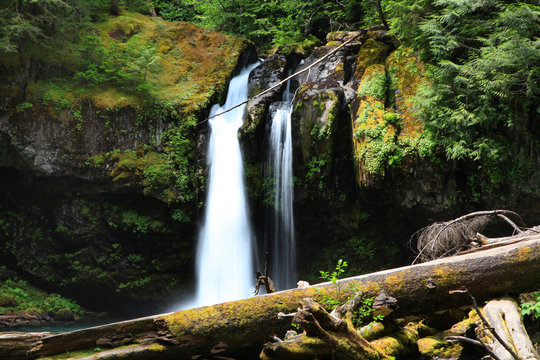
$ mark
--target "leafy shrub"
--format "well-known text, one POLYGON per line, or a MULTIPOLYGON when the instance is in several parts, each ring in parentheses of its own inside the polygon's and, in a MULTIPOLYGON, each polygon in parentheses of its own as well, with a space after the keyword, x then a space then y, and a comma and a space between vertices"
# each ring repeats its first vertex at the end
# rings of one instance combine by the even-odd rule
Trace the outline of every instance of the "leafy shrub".
POLYGON ((35 288, 25 281, 16 279, 6 279, 0 286, 0 314, 5 313, 13 313, 36 312, 44 314, 54 315, 62 309, 67 309, 76 314, 83 314, 84 312, 79 305, 72 301, 57 294, 48 294, 35 288))
POLYGON ((536 299, 536 301, 530 302, 525 302, 521 304, 521 311, 522 315, 530 315, 535 319, 540 319, 540 292, 534 292, 533 295, 536 299))
POLYGON ((316 289, 317 292, 323 295, 322 304, 332 310, 333 310, 343 303, 339 299, 346 295, 346 301, 353 299, 357 295, 361 295, 361 305, 356 310, 353 317, 353 324, 358 327, 367 322, 372 321, 381 321, 385 317, 381 316, 373 317, 373 310, 372 306, 374 301, 374 297, 364 297, 362 293, 359 293, 357 285, 352 285, 345 288, 340 284, 339 280, 348 264, 345 260, 339 259, 335 268, 332 272, 320 270, 320 278, 330 281, 330 283, 337 286, 337 296, 331 296, 323 290, 316 289))

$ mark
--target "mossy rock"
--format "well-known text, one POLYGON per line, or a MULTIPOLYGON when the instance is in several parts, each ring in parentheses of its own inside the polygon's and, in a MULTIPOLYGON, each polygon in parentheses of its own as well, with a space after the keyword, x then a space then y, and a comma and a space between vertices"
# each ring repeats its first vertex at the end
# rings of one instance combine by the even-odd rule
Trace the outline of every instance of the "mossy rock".
POLYGON ((316 156, 331 154, 333 137, 337 125, 336 118, 341 106, 342 94, 334 89, 327 91, 320 91, 315 88, 314 84, 311 83, 299 89, 296 100, 292 117, 300 122, 299 129, 302 153, 305 160, 316 156))
POLYGON ((416 114, 415 98, 419 89, 427 83, 424 66, 410 48, 400 48, 389 55, 390 46, 372 39, 368 39, 361 50, 357 62, 357 76, 362 73, 357 93, 358 103, 351 110, 355 164, 357 183, 361 186, 370 185, 383 178, 388 169, 400 167, 404 162, 403 158, 408 159, 408 163, 421 153, 421 145, 424 128, 423 123, 416 114))
POLYGON ((54 319, 57 321, 71 321, 75 319, 75 315, 74 314, 71 310, 65 308, 60 310, 54 314, 54 319))
POLYGON ((386 71, 384 65, 374 64, 367 68, 362 77, 357 94, 360 100, 357 112, 353 119, 353 140, 356 175, 358 183, 364 185, 372 183, 375 176, 383 175, 388 164, 389 157, 396 151, 395 137, 399 132, 399 127, 394 115, 389 110, 385 109, 385 102, 387 90, 386 71))
POLYGON ((399 113, 402 120, 403 127, 399 136, 403 139, 415 139, 424 131, 424 127, 423 123, 416 114, 417 107, 415 104, 415 98, 419 90, 424 86, 429 85, 430 81, 427 76, 426 65, 419 60, 418 53, 409 48, 401 47, 388 56, 385 63, 387 70, 390 87, 388 103, 399 113))
POLYGON ((443 336, 439 335, 440 336, 433 336, 422 338, 418 340, 418 349, 421 355, 428 358, 447 359, 458 359, 461 355, 463 348, 459 343, 450 343, 445 340, 443 336))
POLYGON ((357 330, 359 331, 361 336, 365 338, 367 341, 371 341, 381 337, 385 332, 385 327, 383 323, 374 321, 364 326, 357 330))
POLYGON ((456 342, 449 342, 444 338, 448 336, 464 336, 475 327, 475 322, 479 319, 475 312, 471 311, 466 319, 455 324, 448 330, 425 337, 418 340, 418 344, 419 352, 424 356, 432 358, 436 357, 438 359, 459 359, 464 349, 460 343, 456 342))
POLYGON ((416 345, 419 338, 419 324, 415 323, 410 323, 397 332, 388 336, 383 337, 373 341, 371 343, 375 348, 387 355, 398 358, 415 353, 417 349, 416 345))
POLYGON ((0 307, 14 307, 18 305, 19 303, 16 298, 16 297, 11 294, 0 294, 0 307))
POLYGON ((364 74, 365 70, 370 66, 376 64, 382 64, 392 49, 392 47, 382 42, 375 40, 371 38, 368 38, 361 47, 359 52, 357 56, 355 72, 355 79, 360 80, 364 74))

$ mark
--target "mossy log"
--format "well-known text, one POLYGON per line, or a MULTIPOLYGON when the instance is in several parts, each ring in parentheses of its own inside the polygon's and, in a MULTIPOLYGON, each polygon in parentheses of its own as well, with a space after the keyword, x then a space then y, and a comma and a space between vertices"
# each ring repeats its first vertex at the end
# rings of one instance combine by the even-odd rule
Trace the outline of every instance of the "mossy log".
MULTIPOLYGON (((325 283, 305 288, 279 292, 247 299, 119 323, 61 334, 41 335, 31 341, 20 339, 19 349, 24 346, 26 351, 18 351, 23 356, 6 356, 0 351, 0 359, 31 359, 69 351, 95 348, 99 339, 113 339, 111 347, 121 342, 125 345, 140 344, 144 345, 157 344, 149 351, 146 347, 144 359, 191 359, 200 355, 207 358, 218 356, 232 356, 244 358, 256 358, 264 343, 276 336, 282 336, 290 326, 290 321, 278 319, 277 314, 295 312, 301 299, 308 297, 320 302, 327 295, 344 300, 350 294, 346 289, 353 288, 368 297, 376 296, 383 291, 398 300, 398 307, 392 314, 403 315, 433 312, 437 310, 468 305, 469 299, 458 294, 448 295, 448 291, 465 286, 480 301, 511 293, 531 291, 540 288, 540 277, 530 275, 540 273, 540 235, 535 235, 518 243, 481 252, 446 258, 420 264, 344 279, 337 284, 325 283), (123 337, 130 341, 119 341, 123 337)), ((125 355, 127 359, 137 358, 137 351, 125 355)), ((5 342, 0 335, 0 349, 4 348, 5 342)), ((13 344, 12 336, 9 341, 13 344)))
POLYGON ((301 299, 302 307, 295 313, 293 322, 300 325, 305 332, 287 339, 265 344, 264 348, 259 357, 263 360, 310 359, 340 359, 363 360, 391 360, 387 355, 370 344, 352 325, 351 321, 342 319, 331 315, 318 303, 309 298, 301 299))

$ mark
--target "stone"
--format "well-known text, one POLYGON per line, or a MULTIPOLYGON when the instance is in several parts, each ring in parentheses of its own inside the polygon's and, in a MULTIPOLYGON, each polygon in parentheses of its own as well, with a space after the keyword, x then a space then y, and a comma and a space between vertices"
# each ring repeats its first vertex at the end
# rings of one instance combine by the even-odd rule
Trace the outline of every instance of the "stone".
POLYGON ((59 310, 54 316, 54 320, 57 321, 71 321, 75 319, 75 317, 72 311, 64 308, 64 309, 59 310))

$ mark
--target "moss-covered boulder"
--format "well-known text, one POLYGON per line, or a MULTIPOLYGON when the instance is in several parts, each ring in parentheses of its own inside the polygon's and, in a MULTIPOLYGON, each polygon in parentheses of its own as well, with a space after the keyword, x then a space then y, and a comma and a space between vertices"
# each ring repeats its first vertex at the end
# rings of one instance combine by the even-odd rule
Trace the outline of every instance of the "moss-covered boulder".
POLYGON ((423 124, 415 112, 414 99, 420 87, 427 83, 424 66, 410 49, 400 48, 389 55, 389 46, 369 38, 360 50, 356 64, 356 77, 360 76, 356 95, 358 99, 351 111, 356 176, 358 184, 362 186, 371 185, 375 180, 380 180, 388 169, 402 167, 405 161, 422 156, 421 151, 423 124))
POLYGON ((366 69, 371 65, 384 63, 385 59, 392 50, 391 46, 383 42, 378 41, 372 38, 368 38, 362 45, 357 55, 354 70, 354 77, 358 82, 362 77, 366 69))
POLYGON ((296 96, 292 118, 293 124, 293 137, 299 138, 299 155, 304 166, 301 170, 305 181, 304 186, 306 193, 322 191, 327 187, 326 181, 333 169, 334 149, 339 139, 337 138, 338 116, 342 110, 344 94, 340 88, 328 88, 321 91, 315 83, 308 83, 300 88, 296 96))
POLYGON ((451 360, 460 359, 464 351, 463 345, 458 342, 445 340, 446 336, 467 336, 474 331, 475 322, 479 318, 471 312, 470 316, 464 320, 459 322, 451 327, 451 329, 431 335, 432 336, 423 337, 418 340, 418 349, 421 355, 429 359, 451 360))

